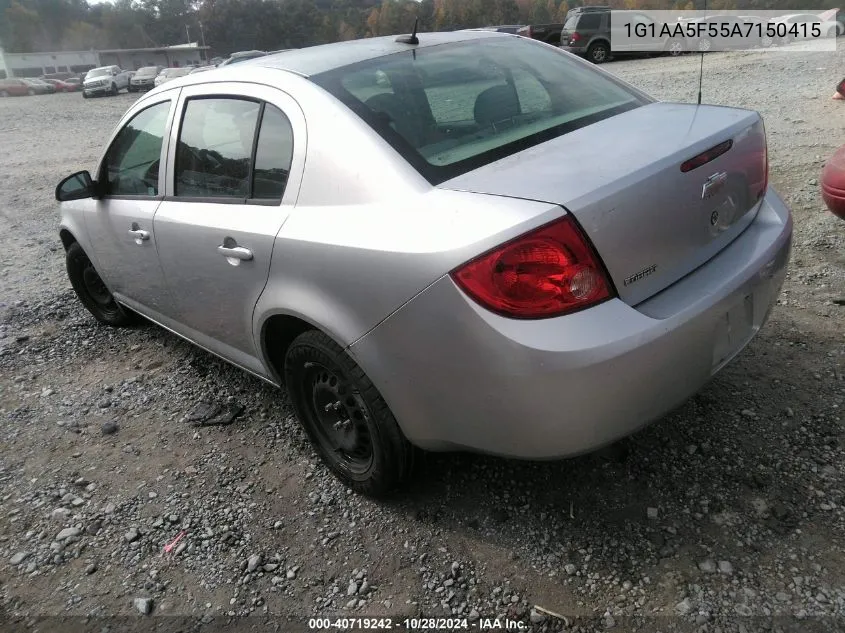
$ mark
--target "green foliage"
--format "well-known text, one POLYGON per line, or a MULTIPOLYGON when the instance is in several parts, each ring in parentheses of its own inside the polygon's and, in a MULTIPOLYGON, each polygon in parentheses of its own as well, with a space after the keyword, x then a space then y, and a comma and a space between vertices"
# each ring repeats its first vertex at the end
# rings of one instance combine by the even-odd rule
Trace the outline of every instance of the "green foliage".
MULTIPOLYGON (((703 9, 705 0, 195 0, 117 0, 90 5, 84 0, 0 0, 0 40, 9 52, 22 52, 163 46, 204 39, 216 54, 227 54, 239 50, 296 48, 339 40, 410 32, 417 17, 420 31, 446 30, 503 24, 563 22, 569 9, 587 4, 601 4, 619 8, 668 9, 703 9)), ((839 7, 840 0, 707 0, 708 9, 779 10, 819 10, 839 7)))

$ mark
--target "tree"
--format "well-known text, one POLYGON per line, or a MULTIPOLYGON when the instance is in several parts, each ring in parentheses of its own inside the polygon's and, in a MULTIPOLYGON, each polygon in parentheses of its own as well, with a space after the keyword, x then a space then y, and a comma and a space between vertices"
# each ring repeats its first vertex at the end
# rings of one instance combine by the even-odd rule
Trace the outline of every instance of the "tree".
POLYGON ((21 52, 32 52, 38 49, 39 40, 41 36, 41 19, 37 12, 24 6, 17 2, 13 2, 5 11, 5 28, 2 38, 8 51, 21 52))

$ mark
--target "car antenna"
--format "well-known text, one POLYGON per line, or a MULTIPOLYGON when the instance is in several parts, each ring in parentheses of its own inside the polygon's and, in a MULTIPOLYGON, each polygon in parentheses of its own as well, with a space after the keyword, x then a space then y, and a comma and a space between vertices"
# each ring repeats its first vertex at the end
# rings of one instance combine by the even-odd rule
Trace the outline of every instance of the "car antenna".
POLYGON ((414 45, 419 45, 419 40, 417 36, 418 20, 418 16, 415 20, 413 31, 411 35, 404 35, 397 37, 395 41, 400 43, 404 43, 414 45))
MULTIPOLYGON (((702 99, 702 93, 703 71, 703 65, 705 52, 702 49, 700 52, 700 65, 699 80, 698 99, 697 101, 698 105, 701 105, 702 99)), ((704 0, 704 12, 706 18, 707 4, 707 0, 704 0)))

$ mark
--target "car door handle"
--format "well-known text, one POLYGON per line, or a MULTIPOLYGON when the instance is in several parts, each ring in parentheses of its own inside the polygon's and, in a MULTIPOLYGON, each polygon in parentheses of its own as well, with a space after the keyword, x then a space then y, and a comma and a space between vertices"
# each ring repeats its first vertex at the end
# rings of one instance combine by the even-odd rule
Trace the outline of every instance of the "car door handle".
POLYGON ((246 248, 237 246, 233 247, 229 247, 221 245, 217 247, 218 252, 226 258, 231 258, 243 261, 249 261, 253 259, 253 255, 252 251, 246 248))
POLYGON ((135 241, 145 241, 149 239, 150 235, 149 231, 144 230, 140 229, 131 229, 127 232, 137 240, 135 241))

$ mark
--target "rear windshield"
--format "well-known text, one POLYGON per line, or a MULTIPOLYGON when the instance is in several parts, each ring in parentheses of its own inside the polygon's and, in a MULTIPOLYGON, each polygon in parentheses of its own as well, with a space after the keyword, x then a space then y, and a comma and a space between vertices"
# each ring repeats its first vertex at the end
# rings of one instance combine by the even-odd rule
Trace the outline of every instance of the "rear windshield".
POLYGON ((609 76, 546 45, 525 38, 494 37, 403 52, 335 69, 311 79, 350 107, 434 185, 438 183, 595 122, 646 104, 646 100, 609 76))

